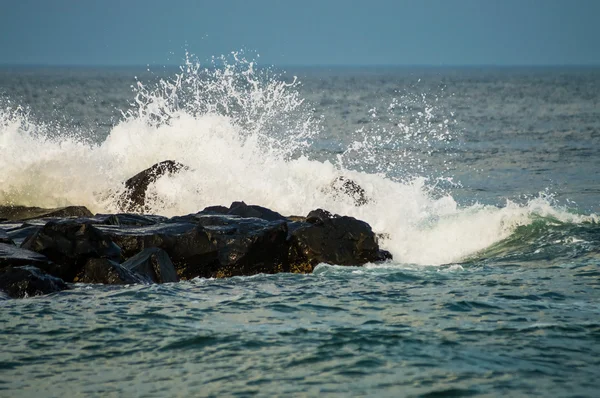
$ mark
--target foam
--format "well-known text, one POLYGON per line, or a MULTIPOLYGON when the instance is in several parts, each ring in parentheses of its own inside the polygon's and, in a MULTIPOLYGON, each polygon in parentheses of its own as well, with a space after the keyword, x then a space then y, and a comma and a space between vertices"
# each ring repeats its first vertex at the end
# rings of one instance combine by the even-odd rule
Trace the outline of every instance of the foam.
MULTIPOLYGON (((275 76, 256 71, 252 62, 238 61, 219 69, 204 69, 188 60, 180 75, 149 90, 140 83, 135 108, 126 111, 124 119, 114 127, 105 141, 95 145, 64 134, 58 138, 50 138, 49 127, 33 123, 21 111, 0 110, 0 203, 45 207, 84 205, 94 212, 117 211, 115 198, 122 189, 124 180, 157 162, 172 159, 188 165, 190 169, 152 184, 148 195, 152 212, 167 216, 191 213, 210 205, 226 205, 236 200, 265 206, 286 215, 304 215, 316 208, 324 208, 335 213, 357 217, 370 223, 374 230, 388 237, 381 241, 383 247, 391 251, 397 262, 430 265, 448 264, 459 260, 509 236, 517 226, 530 223, 534 214, 550 216, 565 222, 582 222, 591 218, 572 214, 553 205, 550 198, 541 196, 521 206, 509 201, 504 207, 477 205, 459 207, 451 195, 433 195, 425 177, 407 176, 402 183, 379 175, 345 169, 343 159, 336 164, 311 160, 303 155, 320 128, 296 90, 296 82, 283 82, 275 76), (349 198, 331 195, 325 188, 339 175, 347 176, 361 185, 373 201, 357 208, 349 198)), ((362 144, 365 158, 374 156, 368 145, 362 144)))

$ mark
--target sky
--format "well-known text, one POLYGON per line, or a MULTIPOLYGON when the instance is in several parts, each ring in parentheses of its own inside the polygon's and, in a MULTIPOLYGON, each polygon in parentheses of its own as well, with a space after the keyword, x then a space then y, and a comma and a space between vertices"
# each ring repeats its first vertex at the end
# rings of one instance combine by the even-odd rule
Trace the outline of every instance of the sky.
POLYGON ((500 65, 600 65, 600 0, 266 0, 0 0, 0 65, 180 65, 187 49, 201 60, 240 50, 264 65, 500 65))

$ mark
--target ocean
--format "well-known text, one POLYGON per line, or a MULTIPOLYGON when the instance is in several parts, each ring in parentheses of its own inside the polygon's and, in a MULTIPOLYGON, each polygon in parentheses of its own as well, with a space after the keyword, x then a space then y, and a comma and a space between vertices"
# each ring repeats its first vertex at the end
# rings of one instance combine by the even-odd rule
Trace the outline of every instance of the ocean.
POLYGON ((190 170, 152 183, 148 194, 151 213, 174 217, 237 201, 264 206, 286 215, 304 215, 318 208, 367 221, 380 236, 380 245, 395 256, 391 261, 357 267, 321 264, 310 275, 284 274, 184 281, 176 284, 116 286, 74 284, 72 289, 47 296, 0 301, 0 396, 385 396, 394 397, 525 396, 596 397, 600 385, 600 68, 566 67, 310 67, 264 68, 235 54, 204 65, 188 58, 181 68, 0 67, 0 204, 50 207, 81 204, 96 213, 117 212, 116 198, 126 179, 157 162, 172 159, 190 166, 190 170), (350 198, 333 195, 326 187, 338 176, 350 178, 364 188, 370 203, 357 207, 350 198))

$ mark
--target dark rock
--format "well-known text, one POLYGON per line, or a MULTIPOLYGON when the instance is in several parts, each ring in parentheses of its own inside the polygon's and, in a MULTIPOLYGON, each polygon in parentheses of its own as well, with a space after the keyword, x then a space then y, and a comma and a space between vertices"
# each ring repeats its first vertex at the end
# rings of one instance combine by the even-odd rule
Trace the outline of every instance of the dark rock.
POLYGON ((266 273, 270 274, 288 271, 287 258, 288 245, 287 240, 287 224, 282 221, 268 221, 258 218, 239 218, 232 216, 199 216, 198 222, 203 225, 211 240, 215 242, 218 248, 218 267, 213 269, 211 274, 198 276, 225 277, 266 273))
POLYGON ((14 245, 14 241, 12 240, 4 229, 0 229, 0 243, 14 245))
POLYGON ((146 197, 146 192, 150 184, 156 182, 161 177, 166 174, 173 174, 185 169, 186 171, 188 167, 175 161, 167 160, 162 162, 158 163, 128 179, 125 183, 126 190, 119 200, 120 207, 129 212, 144 212, 146 209, 145 205, 146 197))
POLYGON ((11 297, 16 298, 20 298, 29 297, 51 293, 67 289, 66 284, 60 279, 46 274, 38 268, 32 266, 14 267, 10 266, 0 271, 0 290, 6 293, 11 297))
POLYGON ((41 229, 43 225, 32 225, 28 223, 25 223, 16 228, 10 230, 6 233, 9 237, 15 244, 20 246, 26 239, 34 234, 41 229))
POLYGON ((340 176, 334 179, 330 185, 330 190, 333 192, 334 196, 344 195, 350 197, 354 202, 355 206, 361 206, 366 204, 370 202, 371 200, 367 195, 364 189, 357 183, 351 179, 343 176, 340 176))
POLYGON ((367 223, 351 217, 332 215, 326 211, 319 209, 309 213, 307 217, 308 224, 291 232, 289 257, 290 261, 290 271, 295 272, 311 272, 318 263, 325 263, 343 265, 361 265, 368 262, 379 261, 386 256, 380 251, 375 235, 367 223))
POLYGON ((19 266, 32 265, 40 267, 47 266, 50 262, 48 258, 38 253, 18 247, 12 244, 0 243, 0 269, 10 266, 19 266))
POLYGON ((237 215, 241 217, 249 218, 250 217, 263 219, 269 221, 284 221, 287 219, 280 214, 267 208, 255 205, 248 205, 242 201, 243 202, 233 202, 228 210, 227 214, 232 215, 237 215))
POLYGON ((230 209, 224 206, 209 206, 204 209, 200 212, 197 214, 216 215, 224 215, 228 213, 229 210, 230 209))
POLYGON ((166 221, 168 219, 165 217, 149 215, 130 214, 122 213, 120 214, 113 214, 105 215, 99 214, 94 217, 97 221, 97 223, 105 225, 126 226, 145 226, 154 225, 160 222, 166 221))
POLYGON ((173 264, 167 253, 163 250, 159 248, 154 247, 145 249, 122 264, 123 267, 147 280, 147 281, 155 283, 163 283, 178 282, 179 280, 173 264))
POLYGON ((203 227, 192 223, 184 223, 172 222, 143 227, 131 227, 125 228, 109 226, 98 226, 98 228, 108 235, 122 250, 123 257, 127 259, 134 256, 146 248, 158 247, 165 250, 174 264, 180 279, 188 279, 205 274, 217 264, 217 248, 215 243, 211 241, 203 227))
POLYGON ((87 261, 83 268, 73 281, 75 282, 82 283, 105 284, 109 284, 113 285, 118 284, 128 284, 145 283, 145 280, 119 264, 113 261, 103 258, 92 258, 87 261))
POLYGON ((41 268, 45 271, 66 281, 71 282, 90 258, 106 258, 118 261, 120 257, 120 249, 103 233, 91 224, 75 222, 58 222, 50 221, 38 231, 23 242, 22 248, 34 251, 42 254, 49 258, 54 263, 41 268))
POLYGON ((71 206, 51 209, 47 209, 36 207, 14 206, 0 206, 0 217, 10 221, 21 220, 26 220, 42 218, 55 218, 78 217, 89 217, 94 215, 84 206, 71 206))

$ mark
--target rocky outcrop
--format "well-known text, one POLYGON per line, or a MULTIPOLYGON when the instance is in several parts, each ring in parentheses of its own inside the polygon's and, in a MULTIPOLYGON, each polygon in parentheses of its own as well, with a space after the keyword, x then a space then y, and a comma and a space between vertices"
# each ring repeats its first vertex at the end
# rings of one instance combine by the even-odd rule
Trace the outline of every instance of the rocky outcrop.
POLYGON ((22 243, 22 248, 42 254, 53 262, 40 268, 45 271, 66 281, 71 282, 90 258, 106 258, 117 261, 120 259, 120 248, 111 241, 109 237, 91 224, 68 221, 64 222, 49 222, 22 243))
POLYGON ((128 212, 144 212, 146 209, 146 192, 149 185, 157 181, 157 179, 165 175, 173 174, 183 170, 189 169, 188 167, 182 164, 172 160, 167 160, 156 164, 142 171, 124 182, 126 190, 121 197, 119 202, 122 209, 128 212))
POLYGON ((39 270, 25 278, 24 270, 17 273, 28 281, 41 272, 71 283, 133 284, 138 283, 165 283, 200 277, 216 277, 247 276, 262 273, 272 274, 282 272, 309 273, 320 263, 355 266, 392 258, 389 253, 379 248, 376 235, 368 224, 351 217, 335 215, 321 209, 314 210, 306 216, 287 217, 264 207, 234 201, 229 207, 211 206, 197 213, 169 218, 158 216, 123 213, 60 219, 32 219, 24 223, 13 221, 0 222, 0 271, 10 268, 13 276, 15 267, 33 266, 39 270))
POLYGON ((60 279, 48 275, 38 268, 31 266, 11 266, 0 270, 0 291, 2 291, 12 298, 20 298, 29 297, 47 294, 67 289, 67 285, 60 279))

